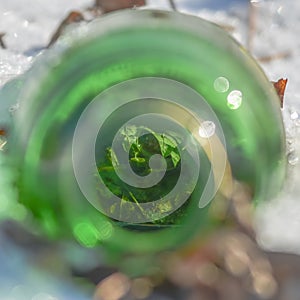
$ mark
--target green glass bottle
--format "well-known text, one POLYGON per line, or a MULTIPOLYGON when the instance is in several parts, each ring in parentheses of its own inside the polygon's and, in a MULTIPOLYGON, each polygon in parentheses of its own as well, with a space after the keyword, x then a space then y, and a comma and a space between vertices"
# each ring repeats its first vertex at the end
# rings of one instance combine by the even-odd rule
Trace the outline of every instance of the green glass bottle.
POLYGON ((178 13, 149 10, 130 10, 107 15, 66 35, 54 49, 44 54, 29 73, 20 96, 20 108, 15 117, 9 152, 18 173, 17 183, 20 201, 30 210, 43 231, 53 238, 75 237, 85 247, 104 246, 113 258, 148 256, 180 247, 196 236, 203 235, 215 222, 209 213, 210 204, 221 198, 230 200, 235 180, 251 188, 254 203, 271 198, 281 187, 285 174, 285 138, 278 98, 272 86, 256 63, 239 44, 217 26, 199 18, 178 13))

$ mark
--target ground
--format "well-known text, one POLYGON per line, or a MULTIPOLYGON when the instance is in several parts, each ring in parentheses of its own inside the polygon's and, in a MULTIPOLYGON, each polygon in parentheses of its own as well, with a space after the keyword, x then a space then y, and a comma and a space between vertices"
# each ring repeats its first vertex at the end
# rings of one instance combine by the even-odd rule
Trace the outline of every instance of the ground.
MULTIPOLYGON (((286 128, 288 148, 287 152, 289 163, 287 180, 283 192, 271 202, 261 206, 257 210, 257 229, 258 239, 262 246, 268 249, 300 253, 300 241, 299 237, 300 225, 300 205, 298 200, 300 189, 298 182, 300 177, 300 166, 298 159, 300 148, 300 93, 299 89, 300 79, 298 72, 300 65, 300 21, 299 17, 300 9, 300 2, 292 0, 269 0, 253 1, 257 7, 254 11, 254 31, 249 30, 249 6, 246 0, 217 1, 179 0, 176 2, 178 10, 200 16, 218 23, 226 28, 256 57, 270 80, 274 81, 280 78, 288 78, 288 84, 286 92, 283 113, 286 128), (263 62, 258 60, 263 57, 263 62)), ((7 48, 0 50, 0 87, 15 77, 24 73, 44 50, 45 46, 61 20, 70 10, 79 9, 90 6, 93 1, 85 0, 54 0, 50 1, 34 0, 23 1, 17 0, 2 0, 0 4, 0 33, 4 33, 3 42, 7 48)), ((11 263, 8 259, 11 255, 11 251, 17 251, 8 245, 0 250, 0 296, 4 295, 16 300, 27 299, 24 295, 25 291, 35 300, 48 300, 57 298, 51 298, 50 294, 60 299, 86 299, 84 295, 80 294, 72 284, 65 284, 57 283, 53 278, 40 278, 33 269, 31 278, 27 277, 23 270, 17 267, 21 265, 30 268, 22 254, 15 252, 14 259, 11 263)), ((158 0, 148 1, 149 7, 169 8, 168 1, 158 0)), ((5 100, 0 98, 0 122, 2 122, 1 116, 6 114, 5 100)))

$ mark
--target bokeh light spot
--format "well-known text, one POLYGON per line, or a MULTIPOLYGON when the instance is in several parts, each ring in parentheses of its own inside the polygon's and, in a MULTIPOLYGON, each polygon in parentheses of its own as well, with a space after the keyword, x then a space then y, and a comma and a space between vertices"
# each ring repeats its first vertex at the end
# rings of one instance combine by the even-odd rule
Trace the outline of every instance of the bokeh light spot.
POLYGON ((130 281, 128 277, 120 273, 115 273, 102 280, 98 285, 93 299, 96 300, 119 300, 127 294, 130 288, 130 281))
POLYGON ((135 299, 144 299, 148 297, 152 292, 153 287, 151 282, 149 279, 145 278, 137 278, 133 280, 131 289, 132 291, 132 293, 135 299))
POLYGON ((99 233, 95 227, 91 224, 87 222, 81 222, 76 225, 74 229, 74 234, 76 238, 83 246, 88 247, 93 247, 97 244, 99 236, 99 233))
POLYGON ((214 135, 215 134, 216 126, 214 122, 210 121, 205 121, 203 122, 202 122, 199 128, 199 135, 203 138, 208 138, 214 135))
POLYGON ((110 238, 112 236, 113 232, 113 227, 111 223, 107 221, 103 222, 102 223, 98 228, 99 232, 99 239, 102 240, 106 240, 110 238))
POLYGON ((214 88, 217 92, 224 93, 228 91, 229 87, 229 82, 227 78, 223 77, 218 77, 214 82, 214 88))
POLYGON ((227 104, 229 108, 233 110, 237 109, 241 106, 242 102, 242 98, 243 96, 241 91, 237 90, 232 90, 227 97, 227 104))

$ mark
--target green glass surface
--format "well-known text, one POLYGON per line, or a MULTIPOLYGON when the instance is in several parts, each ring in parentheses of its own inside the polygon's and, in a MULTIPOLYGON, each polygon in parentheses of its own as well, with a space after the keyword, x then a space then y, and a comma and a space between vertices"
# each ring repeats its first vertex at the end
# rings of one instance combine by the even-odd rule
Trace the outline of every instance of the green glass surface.
MULTIPOLYGON (((161 86, 161 99, 146 97, 132 86, 119 94, 107 94, 106 101, 94 115, 104 119, 105 111, 111 111, 101 129, 102 135, 98 136, 94 153, 98 172, 90 170, 91 176, 101 176, 106 184, 110 182, 112 191, 120 187, 116 197, 128 197, 123 201, 142 203, 158 198, 173 188, 180 173, 181 160, 177 147, 180 142, 171 143, 177 134, 165 128, 142 136, 136 143, 141 144, 142 150, 128 149, 128 159, 132 160, 131 166, 140 177, 152 172, 147 161, 153 154, 162 154, 163 136, 169 145, 163 155, 169 167, 164 183, 153 188, 147 197, 139 188, 124 187, 113 171, 111 156, 105 156, 111 149, 112 140, 123 123, 130 119, 147 113, 168 114, 180 120, 189 115, 196 120, 209 121, 208 114, 212 112, 222 132, 216 131, 211 146, 226 150, 228 160, 227 171, 229 190, 232 180, 247 184, 252 190, 254 203, 272 198, 281 187, 285 173, 285 139, 278 99, 272 86, 256 63, 243 48, 217 26, 202 19, 172 12, 130 10, 107 15, 70 33, 53 49, 38 61, 30 72, 20 97, 20 109, 16 118, 10 153, 19 173, 17 182, 20 201, 32 212, 43 232, 54 238, 68 238, 73 235, 83 246, 90 247, 104 245, 111 253, 135 255, 151 254, 180 247, 196 235, 204 235, 215 222, 208 214, 210 203, 199 209, 199 200, 209 177, 212 165, 209 153, 192 133, 195 125, 187 125, 180 134, 186 138, 190 136, 201 165, 195 188, 186 202, 167 216, 147 222, 126 222, 114 219, 100 212, 97 205, 86 200, 75 177, 72 158, 74 133, 84 110, 97 97, 110 88, 132 79, 166 79, 166 85, 161 86), (192 89, 202 100, 201 105, 194 100, 180 98, 180 87, 192 89), (178 104, 167 102, 166 96, 172 92, 174 82, 179 84, 178 104), (117 109, 121 97, 132 99, 117 109), (203 110, 203 102, 212 110, 203 110)), ((154 80, 154 84, 144 85, 144 95, 158 94, 160 84, 154 80)), ((87 154, 84 150, 91 133, 88 128, 82 133, 82 160, 87 154)), ((101 208, 108 211, 115 209, 100 192, 99 199, 101 208)), ((195 161, 189 157, 187 164, 192 171, 195 161)))

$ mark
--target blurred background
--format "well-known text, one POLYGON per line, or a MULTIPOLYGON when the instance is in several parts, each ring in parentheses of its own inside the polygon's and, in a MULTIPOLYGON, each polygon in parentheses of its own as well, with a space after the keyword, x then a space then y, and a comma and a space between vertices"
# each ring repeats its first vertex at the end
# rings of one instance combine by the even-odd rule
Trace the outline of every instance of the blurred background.
MULTIPOLYGON (((245 230, 244 223, 229 231, 220 231, 213 236, 203 250, 195 255, 181 259, 172 256, 172 274, 167 273, 167 278, 138 278, 133 280, 113 269, 100 265, 103 259, 101 253, 85 250, 63 242, 55 244, 39 239, 32 235, 19 224, 26 213, 23 208, 11 204, 16 202, 16 192, 9 184, 12 177, 11 171, 5 168, 3 154, 0 150, 0 217, 2 221, 0 227, 0 299, 12 300, 99 299, 103 300, 126 299, 277 299, 290 300, 299 299, 300 291, 300 237, 300 204, 299 200, 300 190, 299 182, 300 178, 299 152, 300 148, 300 79, 298 72, 300 65, 300 2, 292 0, 230 0, 226 1, 212 0, 148 0, 145 6, 139 9, 158 8, 169 10, 175 9, 181 12, 196 15, 219 24, 245 46, 257 60, 271 81, 276 81, 281 78, 288 78, 288 84, 285 92, 283 114, 286 130, 288 169, 285 187, 276 199, 259 206, 252 217, 249 231, 245 230), (203 262, 200 268, 195 269, 199 261, 203 262), (214 253, 214 257, 208 257, 208 253, 214 253), (229 246, 220 248, 222 243, 229 246), (10 222, 4 219, 10 216, 10 222)), ((76 11, 89 19, 94 17, 90 8, 95 7, 97 1, 81 0, 54 0, 50 1, 36 0, 1 0, 0 8, 0 123, 5 125, 16 107, 14 89, 5 84, 27 71, 38 56, 42 55, 50 41, 55 42, 57 30, 71 11, 76 11)), ((0 135, 0 148, 5 146, 5 138, 0 135)))

